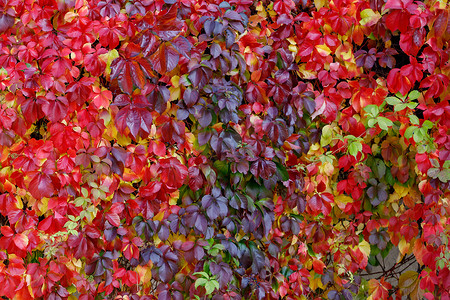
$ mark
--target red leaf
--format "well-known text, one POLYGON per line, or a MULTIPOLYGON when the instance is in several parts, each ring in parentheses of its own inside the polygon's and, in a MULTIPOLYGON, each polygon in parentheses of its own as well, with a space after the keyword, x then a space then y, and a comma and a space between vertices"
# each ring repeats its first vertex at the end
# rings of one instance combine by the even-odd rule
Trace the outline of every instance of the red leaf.
POLYGON ((119 227, 121 222, 120 223, 120 218, 118 214, 109 212, 106 215, 106 219, 108 220, 110 224, 116 227, 119 227))
POLYGON ((135 138, 139 135, 144 137, 150 133, 152 122, 152 115, 147 109, 143 108, 138 108, 132 107, 135 105, 129 105, 128 107, 122 108, 116 116, 116 124, 120 132, 125 133, 125 129, 128 127, 133 137, 135 138))
POLYGON ((170 189, 168 190, 176 189, 180 187, 184 184, 184 180, 188 177, 188 170, 186 166, 180 163, 178 159, 172 157, 167 159, 160 159, 160 166, 162 171, 160 176, 162 182, 170 189))
POLYGON ((14 243, 18 248, 22 250, 26 250, 27 246, 28 246, 29 240, 27 236, 21 233, 17 234, 13 237, 13 239, 14 243))
POLYGON ((119 85, 119 86, 123 92, 124 92, 131 95, 133 91, 133 85, 131 76, 130 67, 127 62, 124 64, 124 68, 123 70, 118 77, 119 85))
POLYGON ((395 68, 390 71, 388 76, 387 79, 387 84, 390 92, 395 94, 395 93, 399 92, 403 95, 406 95, 412 87, 412 83, 410 81, 407 77, 401 75, 400 70, 401 69, 395 68))
POLYGON ((29 190, 32 196, 37 199, 41 199, 45 197, 49 198, 53 195, 54 191, 54 187, 51 179, 49 175, 40 173, 36 173, 29 185, 29 190))
POLYGON ((162 43, 154 54, 153 53, 150 59, 153 64, 153 68, 160 74, 164 74, 173 70, 177 66, 179 59, 179 55, 177 51, 172 47, 168 46, 164 43, 162 43))
POLYGON ((60 96, 56 98, 53 94, 49 94, 51 95, 47 95, 47 98, 41 97, 38 100, 42 106, 42 110, 51 122, 58 122, 62 120, 66 117, 68 110, 68 101, 66 97, 60 96))
POLYGON ((314 271, 318 274, 322 274, 323 276, 324 272, 325 264, 320 260, 314 260, 313 263, 313 267, 314 271))

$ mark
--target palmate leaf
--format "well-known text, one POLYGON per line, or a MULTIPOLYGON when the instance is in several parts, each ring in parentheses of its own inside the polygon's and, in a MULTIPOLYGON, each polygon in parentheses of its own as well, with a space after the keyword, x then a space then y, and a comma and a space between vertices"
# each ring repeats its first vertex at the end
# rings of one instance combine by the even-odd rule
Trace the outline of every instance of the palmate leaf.
POLYGON ((166 43, 161 43, 157 50, 150 56, 150 60, 152 63, 154 70, 161 74, 165 74, 173 70, 178 64, 180 55, 170 44, 166 46, 166 43))
POLYGON ((144 96, 137 96, 132 99, 127 95, 121 94, 115 98, 113 105, 122 107, 117 114, 115 120, 118 130, 125 135, 127 127, 134 139, 136 139, 138 136, 145 137, 150 133, 153 118, 148 108, 150 105, 144 96))
POLYGON ((55 188, 53 183, 52 180, 49 175, 45 174, 38 172, 40 173, 35 173, 35 174, 29 184, 29 190, 32 196, 37 199, 41 199, 45 197, 51 197, 55 191, 54 188, 55 188))
MULTIPOLYGON (((145 58, 133 56, 127 56, 133 54, 121 54, 123 55, 114 59, 111 64, 111 80, 118 78, 119 87, 125 94, 131 95, 134 89, 133 85, 141 89, 143 89, 148 79, 154 77, 153 69, 149 61, 145 58)), ((130 49, 128 52, 132 52, 130 49)))

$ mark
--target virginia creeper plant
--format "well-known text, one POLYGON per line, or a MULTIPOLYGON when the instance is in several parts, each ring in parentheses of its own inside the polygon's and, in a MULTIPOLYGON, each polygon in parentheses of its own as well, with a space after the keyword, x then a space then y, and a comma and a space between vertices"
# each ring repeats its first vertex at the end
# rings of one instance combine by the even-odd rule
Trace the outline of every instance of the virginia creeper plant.
POLYGON ((391 299, 407 295, 411 299, 450 299, 450 204, 449 7, 446 0, 278 0, 274 1, 222 0, 0 0, 0 296, 6 299, 391 299), (382 262, 393 251, 400 252, 394 266, 386 269, 382 262))

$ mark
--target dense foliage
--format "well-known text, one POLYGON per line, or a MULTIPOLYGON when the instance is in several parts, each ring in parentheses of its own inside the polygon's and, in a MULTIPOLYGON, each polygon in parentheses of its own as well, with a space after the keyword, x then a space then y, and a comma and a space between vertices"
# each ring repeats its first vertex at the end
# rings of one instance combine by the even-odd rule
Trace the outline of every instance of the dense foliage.
POLYGON ((449 202, 450 163, 449 48, 450 29, 449 8, 445 0, 330 0, 223 1, 206 0, 0 0, 0 148, 1 152, 0 191, 0 297, 11 299, 199 299, 263 299, 389 299, 395 295, 450 299, 449 202), (400 254, 394 267, 370 275, 371 269, 397 248, 400 254))

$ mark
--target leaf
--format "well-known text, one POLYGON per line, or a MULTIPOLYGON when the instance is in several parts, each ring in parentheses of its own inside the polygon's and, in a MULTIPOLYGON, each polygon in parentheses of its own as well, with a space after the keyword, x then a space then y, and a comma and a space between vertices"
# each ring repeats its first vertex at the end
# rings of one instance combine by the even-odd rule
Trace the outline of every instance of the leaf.
POLYGON ((289 175, 285 166, 279 163, 275 162, 277 169, 278 173, 281 175, 281 179, 282 181, 286 181, 289 180, 289 175))
POLYGON ((373 128, 377 123, 377 119, 370 119, 369 118, 368 123, 369 128, 373 128))
POLYGON ((369 105, 365 107, 364 110, 369 113, 372 117, 376 117, 379 113, 379 107, 376 105, 369 105))
POLYGON ((418 143, 422 142, 426 135, 425 130, 424 128, 418 128, 418 129, 414 131, 413 136, 414 141, 417 143, 418 143))
POLYGON ((135 139, 137 136, 146 137, 150 132, 152 124, 152 116, 150 112, 145 108, 140 108, 133 105, 128 105, 118 111, 115 121, 119 132, 126 133, 126 128, 128 128, 135 139))
POLYGON ((385 117, 380 116, 378 117, 377 118, 378 124, 381 129, 387 131, 393 124, 393 122, 387 118, 385 117))
POLYGON ((17 233, 13 238, 14 243, 18 248, 22 250, 26 250, 27 246, 28 246, 29 240, 27 236, 22 233, 17 233))
POLYGON ((66 117, 68 110, 68 100, 64 97, 51 97, 53 98, 43 100, 41 103, 42 103, 42 110, 51 122, 56 122, 60 121, 66 117))
POLYGON ((323 147, 327 145, 329 145, 332 140, 332 130, 330 125, 325 125, 322 129, 321 139, 320 141, 320 145, 323 147))
POLYGON ((380 281, 373 279, 369 280, 369 292, 370 296, 367 298, 368 300, 383 299, 388 299, 388 290, 392 287, 390 283, 384 281, 384 278, 381 278, 380 281))
POLYGON ((7 14, 1 13, 0 16, 0 32, 2 33, 6 31, 13 26, 15 22, 15 18, 7 14))
POLYGON ((323 7, 327 5, 328 3, 328 1, 326 0, 314 0, 314 5, 316 8, 318 10, 323 7))
POLYGON ((387 96, 386 101, 388 104, 393 106, 399 104, 403 103, 399 98, 395 97, 388 97, 387 96))
POLYGON ((94 86, 93 89, 93 93, 94 91, 95 95, 92 100, 95 105, 99 108, 108 108, 112 99, 112 95, 111 91, 108 90, 102 87, 103 88, 101 88, 94 86))
POLYGON ((394 111, 396 112, 404 110, 407 106, 409 104, 405 103, 400 103, 402 104, 398 104, 394 106, 394 111))
POLYGON ((421 94, 419 91, 415 90, 411 91, 408 95, 408 97, 410 100, 414 100, 418 99, 421 94))
POLYGON ((357 157, 358 153, 362 152, 362 146, 361 142, 357 141, 353 141, 355 142, 351 142, 348 147, 349 154, 355 157, 355 158, 357 157))
POLYGON ((353 199, 349 196, 342 194, 334 198, 335 203, 336 203, 339 208, 339 209, 344 210, 347 204, 349 203, 353 203, 353 199))
POLYGON ((152 62, 154 70, 161 74, 165 74, 173 70, 177 66, 179 59, 179 54, 172 46, 168 46, 164 43, 162 43, 155 53, 151 55, 150 60, 152 62))
POLYGON ((365 10, 361 11, 361 18, 360 23, 361 25, 369 27, 375 25, 381 18, 381 16, 379 12, 375 12, 371 9, 363 9, 365 10))
POLYGON ((317 259, 313 261, 313 268, 316 273, 319 274, 323 275, 324 274, 324 270, 326 266, 325 265, 321 260, 317 259))
POLYGON ((418 117, 414 115, 410 115, 409 117, 411 124, 418 125, 420 124, 419 118, 418 117))
MULTIPOLYGON (((208 279, 204 278, 198 278, 197 280, 196 278, 195 284, 195 288, 198 288, 198 286, 205 286, 208 281, 208 279)), ((194 274, 195 276, 195 273, 194 274)))
POLYGON ((407 296, 411 294, 412 292, 418 288, 419 280, 419 275, 416 271, 408 270, 409 271, 405 271, 399 276, 398 286, 403 296, 407 296))
POLYGON ((54 191, 54 186, 52 181, 49 175, 41 173, 36 173, 32 180, 30 181, 29 186, 29 190, 32 196, 37 199, 41 199, 45 197, 49 198, 53 195, 54 191))

